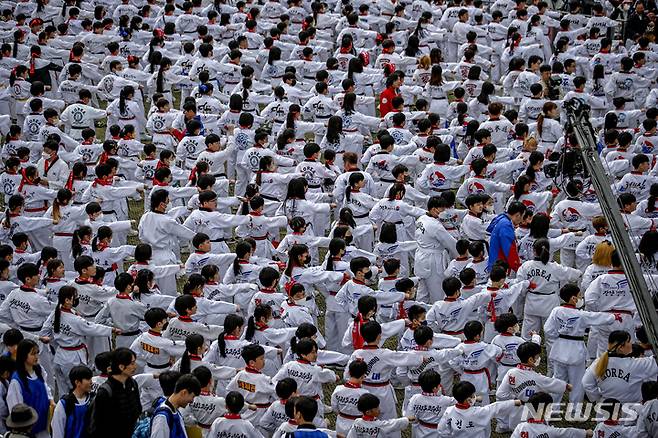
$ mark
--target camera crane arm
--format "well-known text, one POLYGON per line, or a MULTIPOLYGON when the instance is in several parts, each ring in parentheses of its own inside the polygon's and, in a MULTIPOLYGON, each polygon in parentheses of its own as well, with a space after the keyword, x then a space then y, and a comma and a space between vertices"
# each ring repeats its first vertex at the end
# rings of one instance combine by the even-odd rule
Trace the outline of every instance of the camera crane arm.
POLYGON ((617 201, 612 191, 610 179, 605 171, 598 155, 596 138, 590 120, 589 106, 579 99, 575 98, 565 103, 568 124, 572 127, 580 148, 583 163, 590 176, 592 184, 598 196, 602 211, 608 223, 612 236, 613 242, 621 258, 622 265, 626 274, 634 300, 654 353, 654 358, 658 363, 658 315, 641 269, 620 212, 617 201))

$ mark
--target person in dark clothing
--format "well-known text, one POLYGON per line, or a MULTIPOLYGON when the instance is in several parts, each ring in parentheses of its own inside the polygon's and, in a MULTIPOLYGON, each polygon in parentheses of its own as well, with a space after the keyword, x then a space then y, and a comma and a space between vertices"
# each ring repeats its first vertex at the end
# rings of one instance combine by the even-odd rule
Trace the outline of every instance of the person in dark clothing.
POLYGON ((626 24, 626 39, 635 39, 635 37, 643 35, 646 31, 649 24, 649 19, 647 13, 646 13, 644 4, 642 2, 638 2, 635 6, 635 10, 630 14, 628 20, 626 24))
POLYGON ((91 406, 91 410, 89 430, 89 436, 96 438, 131 438, 134 429, 142 410, 140 402, 138 385, 132 377, 136 371, 136 354, 128 348, 118 348, 112 354, 110 375, 105 383, 99 387, 97 394, 91 406))

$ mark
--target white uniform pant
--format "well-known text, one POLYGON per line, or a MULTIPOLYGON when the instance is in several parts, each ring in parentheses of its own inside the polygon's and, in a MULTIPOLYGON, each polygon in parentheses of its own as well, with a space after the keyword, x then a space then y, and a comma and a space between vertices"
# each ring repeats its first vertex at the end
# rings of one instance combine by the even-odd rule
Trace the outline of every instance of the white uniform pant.
MULTIPOLYGON (((397 404, 397 399, 393 387, 389 384, 385 386, 372 386, 364 383, 363 387, 368 390, 372 394, 378 397, 380 404, 380 414, 379 419, 386 420, 398 418, 396 406, 397 404)), ((400 438, 400 432, 387 434, 387 438, 400 438)))
POLYGON ((342 341, 344 334, 348 327, 351 316, 348 312, 338 312, 330 310, 327 310, 325 316, 325 337, 327 345, 327 350, 341 352, 347 354, 351 354, 351 348, 342 346, 342 341))
POLYGON ((569 394, 569 401, 573 403, 579 403, 583 401, 584 397, 584 390, 581 382, 585 372, 585 363, 579 363, 571 365, 565 364, 557 361, 553 361, 553 377, 570 383, 573 387, 569 394))
MULTIPOLYGON (((153 249, 152 260, 153 264, 158 265, 176 264, 178 262, 173 251, 160 249, 153 249)), ((157 282, 159 288, 163 295, 177 296, 176 274, 160 278, 157 282)))
POLYGON ((73 260, 71 251, 72 249, 71 247, 72 237, 66 236, 58 236, 54 235, 52 241, 52 246, 58 251, 58 255, 59 259, 63 262, 66 271, 74 271, 73 260))

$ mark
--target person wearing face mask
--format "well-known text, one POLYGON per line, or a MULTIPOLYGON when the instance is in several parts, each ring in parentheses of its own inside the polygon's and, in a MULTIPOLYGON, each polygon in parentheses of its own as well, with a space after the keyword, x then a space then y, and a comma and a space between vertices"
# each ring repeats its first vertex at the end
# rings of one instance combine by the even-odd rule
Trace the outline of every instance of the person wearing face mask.
POLYGON ((603 399, 612 398, 616 399, 623 403, 637 403, 642 401, 641 386, 644 382, 655 381, 658 376, 658 366, 653 357, 644 357, 638 358, 632 356, 633 346, 630 333, 622 330, 615 330, 609 334, 607 350, 594 362, 588 367, 582 380, 585 393, 590 401, 595 402, 603 399))
POLYGON ((79 303, 78 293, 73 286, 63 286, 59 292, 57 305, 52 313, 48 316, 40 333, 41 336, 47 336, 55 340, 57 347, 53 361, 56 381, 60 392, 65 393, 71 389, 71 383, 68 377, 70 371, 75 365, 87 365, 87 349, 84 341, 84 337, 109 337, 112 333, 121 334, 121 330, 104 325, 94 323, 79 315, 75 309, 79 303))
POLYGON ((574 387, 569 396, 570 402, 577 403, 582 401, 584 393, 582 382, 582 377, 585 372, 585 364, 587 357, 587 350, 583 341, 585 332, 588 327, 613 324, 616 320, 621 321, 623 317, 618 313, 594 312, 582 310, 583 302, 582 295, 579 287, 573 284, 567 284, 560 289, 560 297, 565 304, 554 308, 551 312, 544 325, 544 331, 547 342, 553 344, 547 359, 553 362, 554 376, 560 379, 571 383, 574 387))
MULTIPOLYGON (((177 253, 179 247, 182 241, 190 240, 195 236, 195 232, 177 222, 175 218, 166 214, 167 206, 169 202, 169 194, 166 190, 158 189, 151 193, 150 201, 151 211, 144 213, 140 220, 138 228, 140 241, 151 245, 153 252, 153 256, 152 261, 157 265, 176 264, 178 258, 177 253)), ((163 291, 164 293, 175 294, 173 291, 163 291)))
MULTIPOLYGON (((376 267, 371 268, 371 263, 368 258, 359 256, 350 260, 350 270, 353 274, 353 278, 347 281, 336 294, 336 301, 343 309, 347 309, 350 314, 354 317, 358 308, 357 303, 360 298, 364 296, 372 296, 376 298, 378 305, 394 304, 413 297, 410 293, 396 292, 388 292, 371 289, 365 282, 373 277, 373 271, 376 267)), ((342 332, 341 328, 338 330, 342 332)))
MULTIPOLYGON (((271 381, 275 384, 282 379, 289 377, 295 380, 297 384, 297 394, 300 396, 307 396, 319 401, 323 390, 321 384, 337 382, 341 379, 333 371, 322 367, 316 364, 318 353, 318 347, 316 342, 310 338, 304 338, 295 343, 293 352, 297 355, 297 360, 286 362, 274 376, 271 381)), ((325 428, 324 413, 324 403, 318 403, 318 411, 313 423, 325 428)))
POLYGON ((441 288, 444 273, 450 259, 459 255, 456 250, 456 241, 446 230, 438 216, 447 208, 447 201, 439 196, 433 196, 428 201, 426 214, 417 219, 416 224, 415 239, 418 243, 418 249, 416 250, 414 271, 419 280, 417 301, 435 302, 445 296, 441 288))
POLYGON ((154 307, 146 311, 144 315, 144 320, 148 326, 149 330, 139 335, 133 342, 130 348, 136 354, 138 370, 144 370, 144 373, 162 373, 170 368, 173 359, 180 357, 185 350, 185 343, 182 341, 176 341, 162 337, 162 332, 167 329, 168 321, 168 317, 166 312, 162 308, 154 307))
POLYGON ((304 322, 313 324, 317 324, 318 309, 313 298, 307 295, 304 287, 301 283, 289 282, 285 287, 288 297, 285 301, 281 303, 281 321, 288 327, 297 327, 304 322))
MULTIPOLYGON (((545 376, 535 370, 541 364, 541 346, 530 341, 520 344, 517 350, 517 354, 521 363, 507 372, 503 378, 496 392, 496 400, 500 401, 517 399, 526 402, 532 394, 542 391, 551 394, 554 400, 560 401, 565 390, 571 391, 573 386, 562 380, 545 376)), ((515 409, 510 412, 506 422, 497 427, 497 432, 503 432, 507 430, 512 430, 519 424, 524 409, 515 409)))
MULTIPOLYGON (((412 319, 412 326, 419 324, 413 331, 413 342, 414 346, 409 350, 418 355, 428 357, 429 361, 424 361, 420 366, 403 368, 403 373, 410 380, 411 385, 405 387, 404 401, 402 407, 404 413, 407 409, 411 398, 422 392, 421 387, 421 379, 422 373, 431 370, 436 371, 439 376, 444 375, 446 376, 445 382, 446 386, 439 389, 442 394, 449 394, 452 392, 453 378, 453 373, 445 371, 450 369, 448 362, 462 355, 464 351, 464 345, 458 342, 457 338, 446 336, 442 338, 438 338, 431 328, 424 325, 412 319)), ((418 306, 412 306, 411 312, 413 308, 418 306)))
POLYGON ((64 187, 68 179, 69 173, 69 168, 66 162, 61 159, 58 155, 60 145, 57 142, 49 141, 44 144, 43 149, 42 156, 37 163, 37 168, 42 182, 47 182, 48 187, 52 189, 59 189, 64 187))
POLYGON ((60 121, 58 111, 52 108, 46 108, 43 112, 43 116, 46 122, 46 124, 41 127, 38 137, 38 141, 46 142, 52 134, 58 134, 60 146, 62 146, 68 151, 73 151, 78 145, 77 141, 62 131, 59 127, 60 121))

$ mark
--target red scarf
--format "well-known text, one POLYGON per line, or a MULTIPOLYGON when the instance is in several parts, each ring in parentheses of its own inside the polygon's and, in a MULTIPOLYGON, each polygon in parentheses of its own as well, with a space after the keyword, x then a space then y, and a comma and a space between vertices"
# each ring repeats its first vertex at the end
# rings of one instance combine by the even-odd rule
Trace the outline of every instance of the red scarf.
POLYGON ((74 175, 72 170, 69 174, 67 181, 65 185, 65 188, 71 191, 73 191, 74 175))
POLYGON ((490 301, 487 307, 487 311, 490 313, 490 320, 495 323, 497 317, 496 316, 496 311, 495 304, 494 300, 496 296, 496 292, 495 292, 491 294, 491 296, 490 301))
POLYGON ((357 313, 354 323, 352 331, 352 342, 354 349, 361 349, 364 344, 364 340, 361 334, 360 330, 362 325, 366 322, 360 313, 357 313))
POLYGON ((170 167, 161 160, 158 160, 157 164, 156 165, 156 170, 160 169, 161 168, 168 168, 170 167))
POLYGON ((20 183, 19 184, 17 192, 20 193, 25 185, 35 185, 35 183, 31 181, 27 178, 25 169, 21 169, 21 174, 22 178, 20 183))
POLYGON ((110 157, 110 155, 105 151, 100 155, 99 159, 98 164, 104 164, 110 157))
POLYGON ((108 176, 109 177, 100 178, 96 178, 92 184, 93 187, 96 187, 97 185, 108 186, 112 185, 113 180, 112 178, 108 176))

